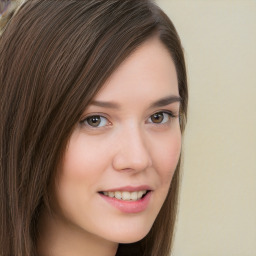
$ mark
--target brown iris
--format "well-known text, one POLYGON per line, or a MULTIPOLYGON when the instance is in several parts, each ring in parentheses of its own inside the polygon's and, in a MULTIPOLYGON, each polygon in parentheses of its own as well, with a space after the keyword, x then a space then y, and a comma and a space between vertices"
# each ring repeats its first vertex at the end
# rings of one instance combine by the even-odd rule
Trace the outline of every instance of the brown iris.
POLYGON ((164 118, 164 114, 162 113, 155 113, 155 114, 151 116, 151 119, 153 123, 161 123, 162 122, 164 118))
POLYGON ((89 125, 94 127, 98 127, 101 121, 101 117, 99 116, 90 116, 92 117, 88 117, 87 120, 86 120, 89 125))

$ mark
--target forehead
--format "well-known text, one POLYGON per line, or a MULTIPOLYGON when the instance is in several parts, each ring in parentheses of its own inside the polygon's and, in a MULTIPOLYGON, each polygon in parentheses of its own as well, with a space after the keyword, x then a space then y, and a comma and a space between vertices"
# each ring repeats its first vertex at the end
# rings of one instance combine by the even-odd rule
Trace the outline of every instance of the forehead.
POLYGON ((167 95, 179 95, 178 90, 178 83, 176 71, 174 63, 168 50, 157 37, 153 37, 145 42, 131 55, 120 65, 110 77, 96 96, 95 99, 100 100, 113 100, 115 101, 128 99, 131 97, 134 101, 139 100, 143 97, 147 96, 148 99, 154 100, 159 97, 163 97, 167 95))

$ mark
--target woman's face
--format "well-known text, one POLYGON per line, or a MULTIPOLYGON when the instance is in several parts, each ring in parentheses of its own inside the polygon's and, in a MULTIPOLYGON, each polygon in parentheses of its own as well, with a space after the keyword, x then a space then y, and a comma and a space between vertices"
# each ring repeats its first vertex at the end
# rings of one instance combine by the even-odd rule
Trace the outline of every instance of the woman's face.
POLYGON ((180 155, 181 143, 181 134, 178 115, 180 107, 177 77, 175 67, 168 51, 157 38, 152 38, 141 46, 119 66, 95 97, 84 113, 72 134, 66 149, 62 165, 56 183, 56 214, 62 224, 85 233, 118 243, 130 243, 142 239, 149 231, 166 197, 180 155))

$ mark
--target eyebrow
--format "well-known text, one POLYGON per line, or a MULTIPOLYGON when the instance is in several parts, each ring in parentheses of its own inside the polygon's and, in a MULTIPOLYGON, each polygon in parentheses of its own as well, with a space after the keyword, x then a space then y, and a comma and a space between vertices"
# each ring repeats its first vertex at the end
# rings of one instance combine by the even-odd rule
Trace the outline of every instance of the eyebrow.
MULTIPOLYGON (((160 99, 155 102, 152 103, 149 108, 153 108, 166 106, 173 103, 177 102, 181 102, 182 100, 180 96, 175 96, 171 95, 173 96, 168 96, 160 99)), ((112 102, 98 101, 93 100, 90 105, 98 106, 101 107, 105 108, 120 109, 120 105, 116 103, 112 102)))
POLYGON ((173 103, 177 102, 181 102, 182 100, 180 96, 169 96, 162 98, 155 102, 150 105, 150 108, 161 107, 166 106, 173 103))

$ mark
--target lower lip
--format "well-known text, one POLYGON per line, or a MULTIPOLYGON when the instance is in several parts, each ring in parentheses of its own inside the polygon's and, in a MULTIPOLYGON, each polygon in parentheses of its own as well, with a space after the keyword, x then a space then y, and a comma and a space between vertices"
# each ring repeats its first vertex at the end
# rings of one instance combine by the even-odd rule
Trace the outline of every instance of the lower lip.
POLYGON ((143 212, 147 207, 150 201, 152 191, 149 191, 142 199, 135 201, 127 201, 121 200, 114 198, 109 197, 102 194, 100 194, 101 197, 110 204, 121 211, 121 212, 128 213, 136 213, 143 212))

